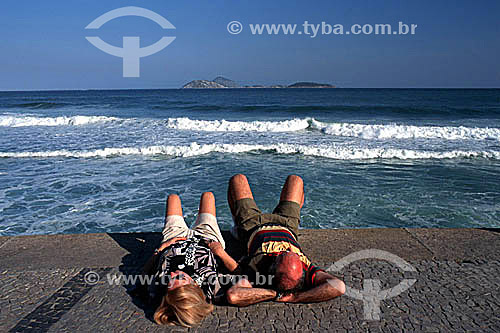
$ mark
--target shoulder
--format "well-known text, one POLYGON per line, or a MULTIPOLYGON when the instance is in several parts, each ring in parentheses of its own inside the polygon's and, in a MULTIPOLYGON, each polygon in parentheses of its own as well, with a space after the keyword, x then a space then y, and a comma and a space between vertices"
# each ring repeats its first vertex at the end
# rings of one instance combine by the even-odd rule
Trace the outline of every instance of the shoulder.
POLYGON ((317 278, 323 275, 320 273, 325 273, 325 271, 319 267, 312 264, 310 264, 307 268, 306 270, 305 283, 304 287, 308 289, 309 289, 316 285, 318 282, 317 278))

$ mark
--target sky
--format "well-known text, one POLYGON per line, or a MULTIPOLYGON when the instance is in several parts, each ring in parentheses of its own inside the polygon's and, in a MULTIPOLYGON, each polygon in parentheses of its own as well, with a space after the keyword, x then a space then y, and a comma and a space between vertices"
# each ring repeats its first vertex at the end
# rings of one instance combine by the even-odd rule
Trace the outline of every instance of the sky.
POLYGON ((151 88, 177 88, 194 79, 212 79, 221 74, 242 84, 290 84, 297 81, 311 81, 329 83, 341 87, 394 88, 455 87, 478 88, 500 87, 500 27, 498 19, 500 12, 500 1, 446 1, 442 0, 422 1, 334 1, 330 0, 314 1, 241 1, 99 0, 1 0, 0 5, 0 25, 2 33, 0 48, 0 90, 94 89, 151 88), (342 24, 347 31, 355 24, 388 24, 397 29, 399 22, 418 25, 414 35, 351 35, 318 34, 314 37, 305 34, 253 35, 249 24, 297 24, 297 29, 302 29, 305 21, 311 24, 342 24), (123 77, 123 60, 100 50, 86 40, 86 36, 97 36, 109 44, 122 48, 123 36, 139 36, 141 48, 153 44, 164 36, 172 36, 176 39, 161 51, 140 59, 140 77, 123 77), (174 25, 176 29, 165 29, 147 18, 135 16, 120 17, 109 21, 96 30, 85 30, 87 24, 108 11, 127 6, 143 7, 161 15, 174 25), (231 20, 241 22, 243 28, 240 34, 228 33, 228 24, 231 20))

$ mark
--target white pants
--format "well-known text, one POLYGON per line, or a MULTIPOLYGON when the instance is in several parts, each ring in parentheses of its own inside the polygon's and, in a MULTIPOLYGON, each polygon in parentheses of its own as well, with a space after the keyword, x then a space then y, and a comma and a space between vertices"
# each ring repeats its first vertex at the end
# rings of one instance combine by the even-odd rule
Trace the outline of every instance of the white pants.
POLYGON ((169 215, 166 219, 164 228, 162 232, 163 236, 162 242, 166 242, 170 239, 177 237, 181 237, 190 238, 196 235, 215 241, 220 242, 223 248, 225 249, 225 243, 219 228, 216 217, 208 213, 202 213, 198 215, 196 220, 192 229, 188 228, 183 217, 176 215, 169 215))

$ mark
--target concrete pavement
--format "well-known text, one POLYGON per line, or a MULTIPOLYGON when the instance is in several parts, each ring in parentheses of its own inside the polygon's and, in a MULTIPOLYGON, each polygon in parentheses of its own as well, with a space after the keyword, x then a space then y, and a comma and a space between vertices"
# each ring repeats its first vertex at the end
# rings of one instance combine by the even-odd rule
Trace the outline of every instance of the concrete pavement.
MULTIPOLYGON (((500 332, 500 230, 460 229, 392 229, 312 230, 300 230, 299 239, 305 253, 317 264, 325 268, 331 268, 333 263, 343 263, 347 255, 368 249, 382 250, 397 256, 413 267, 415 271, 405 270, 385 260, 365 259, 346 264, 336 275, 343 279, 348 287, 363 291, 376 279, 382 291, 397 286, 404 280, 417 280, 408 289, 393 297, 380 300, 380 318, 373 319, 374 313, 365 311, 374 304, 348 296, 317 304, 286 304, 270 302, 244 308, 220 306, 199 326, 189 331, 345 331, 425 331, 429 332, 450 331, 475 331, 500 332)), ((29 330, 45 332, 84 331, 187 331, 179 327, 160 327, 149 319, 152 310, 128 294, 126 286, 108 284, 106 274, 135 274, 160 241, 160 233, 132 233, 127 234, 94 234, 0 237, 0 332, 29 330), (86 283, 84 278, 88 272, 94 272, 102 278, 96 285, 86 283)), ((230 249, 239 246, 228 233, 224 232, 230 249)), ((242 251, 233 251, 233 256, 240 256, 242 251)))

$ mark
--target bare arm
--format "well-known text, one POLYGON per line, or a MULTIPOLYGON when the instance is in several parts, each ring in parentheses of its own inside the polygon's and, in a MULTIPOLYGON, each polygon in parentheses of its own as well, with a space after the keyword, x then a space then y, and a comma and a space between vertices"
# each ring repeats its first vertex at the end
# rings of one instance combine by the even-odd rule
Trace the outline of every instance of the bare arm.
POLYGON ((230 272, 234 272, 238 266, 238 263, 223 249, 222 244, 218 242, 213 241, 208 243, 208 245, 211 250, 214 254, 215 255, 221 259, 224 265, 229 271, 230 272))
POLYGON ((226 296, 227 299, 230 304, 242 307, 273 299, 277 296, 276 291, 268 289, 257 288, 253 288, 249 281, 245 279, 241 279, 241 280, 227 291, 226 296))
POLYGON ((313 288, 308 290, 285 295, 278 299, 279 302, 305 303, 320 302, 329 300, 339 296, 345 293, 345 284, 339 279, 330 274, 319 270, 315 275, 313 288))
POLYGON ((149 275, 152 274, 154 269, 155 269, 158 262, 159 252, 163 251, 164 249, 178 241, 182 240, 186 240, 186 238, 180 237, 176 237, 171 239, 166 242, 163 242, 157 250, 149 259, 143 267, 143 274, 149 275))

